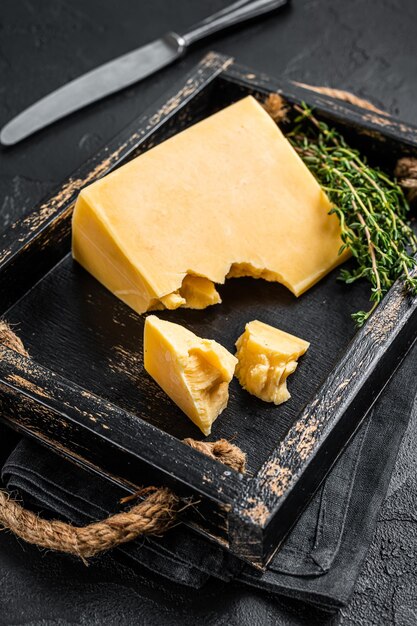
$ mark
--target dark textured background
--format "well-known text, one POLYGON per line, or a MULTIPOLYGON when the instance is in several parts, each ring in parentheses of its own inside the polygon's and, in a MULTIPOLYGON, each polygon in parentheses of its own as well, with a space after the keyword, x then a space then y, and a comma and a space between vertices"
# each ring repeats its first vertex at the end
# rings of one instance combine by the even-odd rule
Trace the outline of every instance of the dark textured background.
MULTIPOLYGON (((196 63, 204 52, 211 48, 236 57, 240 62, 270 74, 317 84, 327 84, 356 92, 403 119, 417 124, 417 1, 406 0, 294 0, 291 9, 198 48, 179 63, 144 82, 66 119, 15 148, 0 151, 0 230, 24 212, 150 104, 196 63)), ((336 616, 327 616, 310 608, 236 586, 213 582, 200 592, 187 591, 105 556, 88 568, 76 562, 23 545, 5 533, 0 534, 0 624, 75 624, 226 625, 253 626, 275 624, 416 625, 417 615, 417 424, 411 423, 406 433, 385 504, 381 510, 373 542, 350 604, 336 616)), ((41 96, 100 63, 140 45, 170 29, 182 30, 193 22, 226 5, 228 1, 164 0, 2 0, 0 4, 0 126, 41 96)), ((0 457, 7 445, 6 432, 0 430, 0 457)))

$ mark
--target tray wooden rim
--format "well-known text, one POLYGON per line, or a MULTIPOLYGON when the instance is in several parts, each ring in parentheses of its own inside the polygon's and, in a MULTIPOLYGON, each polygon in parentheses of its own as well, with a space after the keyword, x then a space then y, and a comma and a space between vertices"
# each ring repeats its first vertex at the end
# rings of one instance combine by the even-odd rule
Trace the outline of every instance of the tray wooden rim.
MULTIPOLYGON (((302 506, 299 496, 294 495, 303 478, 304 489, 314 489, 330 468, 319 461, 324 442, 337 436, 346 444, 414 341, 417 333, 417 298, 410 298, 399 281, 391 290, 369 321, 356 335, 335 369, 278 446, 253 477, 244 477, 184 445, 177 439, 142 420, 138 420, 146 441, 158 441, 166 453, 157 462, 145 445, 139 454, 132 450, 127 451, 137 462, 136 469, 149 465, 162 483, 168 482, 187 495, 189 488, 203 497, 201 510, 210 509, 214 531, 204 530, 239 556, 262 567, 279 546, 289 529, 281 522, 286 515, 295 519, 302 506), (168 458, 178 458, 174 475, 166 462, 168 458)), ((234 63, 233 59, 211 52, 177 89, 119 135, 113 142, 66 180, 55 193, 26 217, 12 225, 3 236, 0 251, 0 286, 2 294, 14 302, 27 287, 49 269, 41 264, 19 285, 14 279, 34 255, 54 240, 55 252, 45 261, 52 267, 65 249, 68 222, 76 195, 83 186, 114 168, 173 115, 218 77, 263 93, 278 92, 291 102, 306 101, 334 121, 349 120, 349 124, 402 144, 405 152, 417 151, 417 128, 386 116, 363 110, 319 94, 292 83, 283 83, 253 72, 234 63)), ((42 413, 61 417, 69 427, 74 423, 110 445, 118 444, 103 431, 103 423, 97 424, 78 411, 74 398, 82 396, 82 388, 26 358, 4 348, 0 368, 0 400, 8 397, 8 422, 39 439, 38 422, 42 413), (34 422, 19 423, 18 415, 24 403, 31 408, 34 422), (72 400, 64 411, 63 398, 72 400)), ((127 418, 128 413, 90 393, 79 405, 87 416, 100 412, 115 426, 110 415, 127 418)), ((65 455, 83 461, 82 450, 60 450, 65 455)), ((52 431, 50 445, 56 449, 52 431)))

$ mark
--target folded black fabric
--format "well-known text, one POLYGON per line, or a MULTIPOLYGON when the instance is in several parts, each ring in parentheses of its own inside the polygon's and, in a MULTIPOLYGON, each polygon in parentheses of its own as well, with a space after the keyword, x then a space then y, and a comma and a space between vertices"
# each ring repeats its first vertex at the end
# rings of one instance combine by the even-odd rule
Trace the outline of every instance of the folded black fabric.
MULTIPOLYGON (((170 580, 194 587, 201 587, 211 575, 225 581, 233 579, 248 585, 330 608, 344 605, 349 598, 372 536, 379 509, 385 495, 399 446, 415 403, 417 384, 417 345, 409 354, 365 421, 301 517, 285 544, 263 574, 182 526, 178 526, 161 539, 143 539, 116 549, 132 559, 170 580)), ((27 504, 80 524, 101 518, 119 509, 120 489, 106 481, 64 460, 33 442, 22 439, 3 466, 2 477, 9 491, 18 491, 27 504)))

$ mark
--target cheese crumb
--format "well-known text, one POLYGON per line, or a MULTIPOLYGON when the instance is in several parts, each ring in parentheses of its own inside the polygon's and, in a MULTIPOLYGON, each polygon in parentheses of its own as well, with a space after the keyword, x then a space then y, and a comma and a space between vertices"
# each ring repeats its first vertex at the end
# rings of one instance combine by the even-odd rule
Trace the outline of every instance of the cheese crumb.
POLYGON ((238 364, 236 368, 236 375, 243 388, 253 395, 267 402, 272 402, 277 405, 287 401, 290 397, 286 381, 288 376, 297 369, 297 359, 306 352, 310 344, 305 341, 262 322, 255 320, 246 324, 245 331, 236 342, 238 364))

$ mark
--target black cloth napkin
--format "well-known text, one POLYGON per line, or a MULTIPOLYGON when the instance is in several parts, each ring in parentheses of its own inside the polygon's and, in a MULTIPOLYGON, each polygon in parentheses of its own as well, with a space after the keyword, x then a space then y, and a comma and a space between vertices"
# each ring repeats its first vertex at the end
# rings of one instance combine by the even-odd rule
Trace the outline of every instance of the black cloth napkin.
MULTIPOLYGON (((222 549, 180 525, 159 539, 141 539, 116 550, 160 575, 183 585, 199 588, 212 576, 228 581, 233 580, 285 596, 297 598, 330 609, 342 606, 348 601, 372 536, 379 509, 385 495, 399 446, 412 411, 416 410, 415 401, 417 385, 417 344, 409 354, 303 514, 282 548, 263 573, 243 563, 222 549)), ((33 506, 44 514, 57 515, 76 524, 85 524, 119 510, 120 489, 101 478, 60 458, 32 441, 21 439, 3 466, 2 478, 9 491, 18 493, 27 505, 33 506)))

